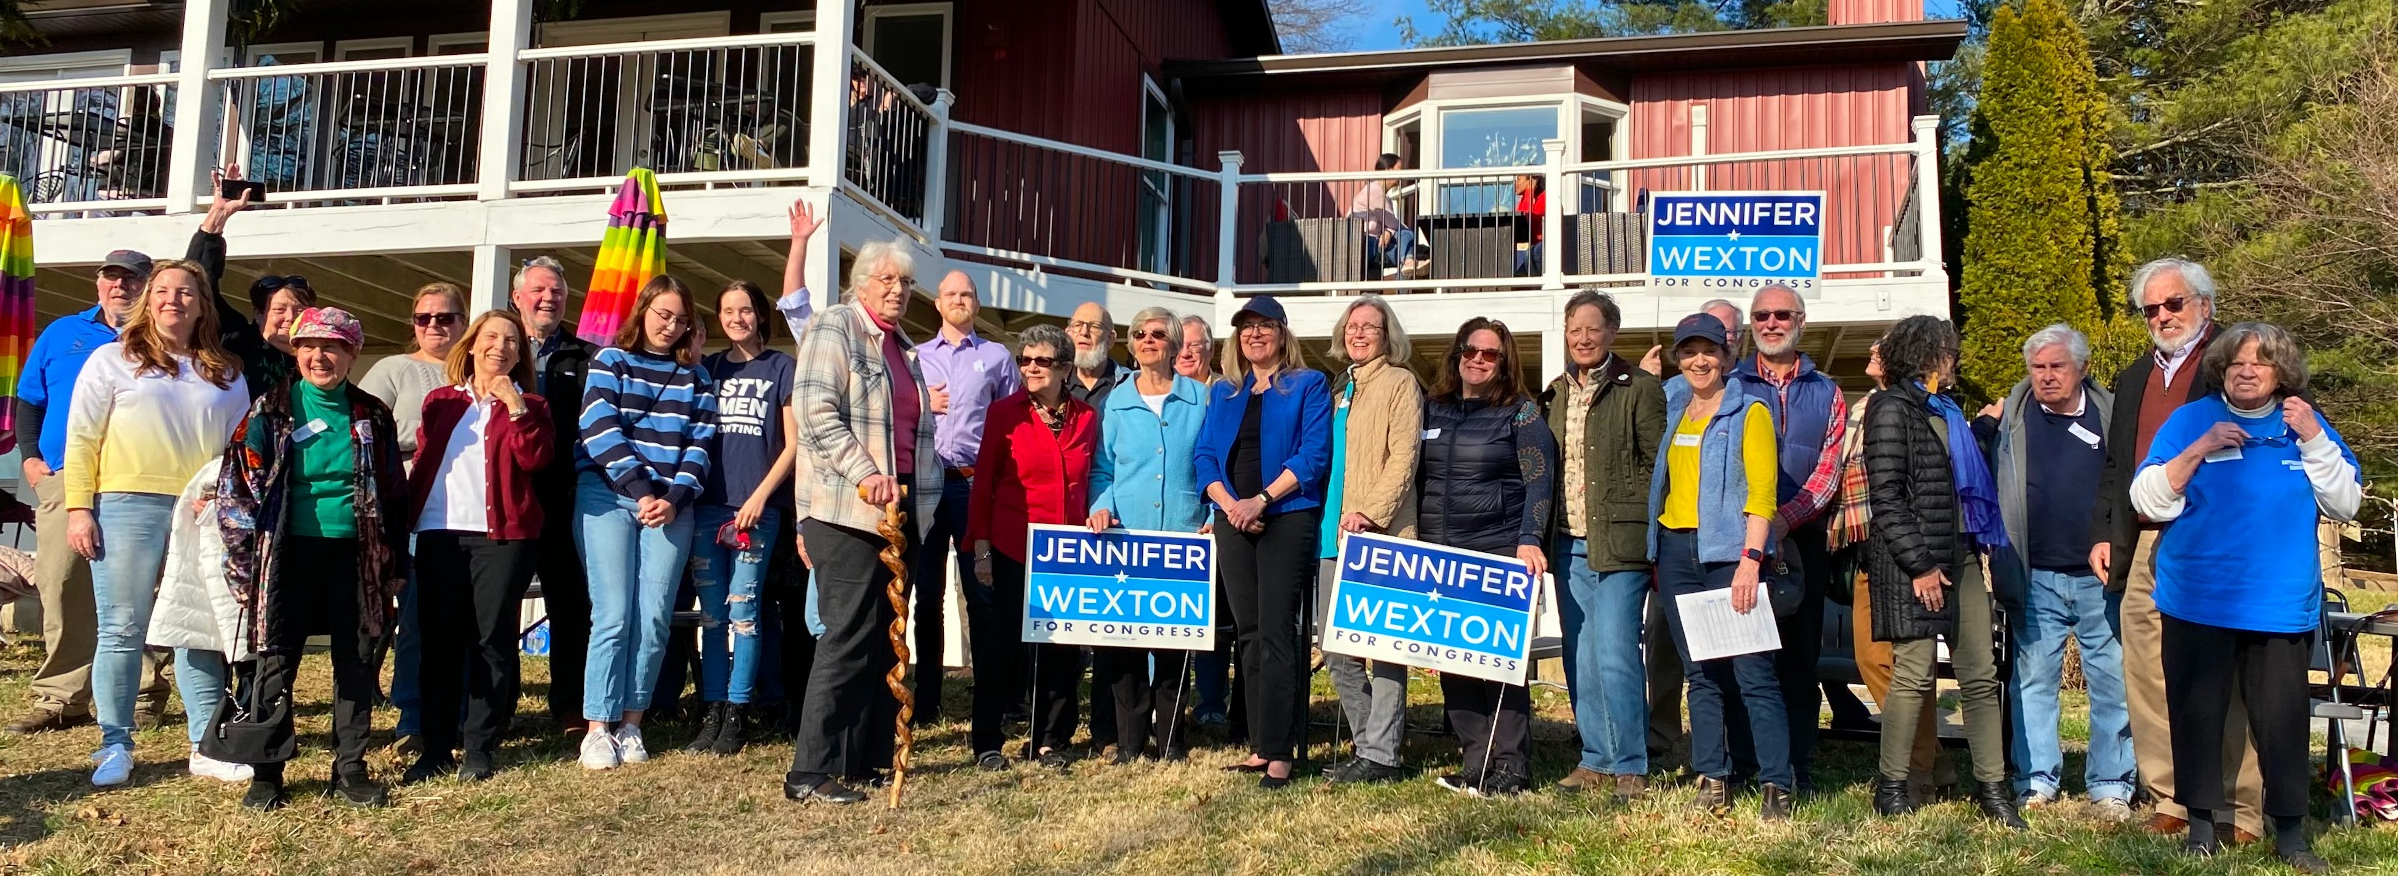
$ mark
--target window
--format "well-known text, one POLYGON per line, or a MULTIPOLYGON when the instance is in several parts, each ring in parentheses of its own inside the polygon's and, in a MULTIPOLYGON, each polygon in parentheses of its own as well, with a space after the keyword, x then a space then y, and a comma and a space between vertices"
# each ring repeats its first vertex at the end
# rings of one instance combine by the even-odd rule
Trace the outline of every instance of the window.
MULTIPOLYGON (((1622 109, 1586 101, 1580 104, 1579 147, 1575 160, 1582 162, 1605 162, 1619 159, 1622 109)), ((1623 199, 1613 170, 1596 170, 1575 175, 1572 181, 1578 195, 1574 209, 1580 212, 1607 212, 1619 209, 1623 199)))
POLYGON ((860 44, 874 61, 888 72, 903 86, 919 84, 950 88, 951 5, 947 3, 865 6, 859 36, 860 44))
MULTIPOLYGON (((159 115, 151 104, 159 93, 147 88, 116 88, 110 87, 0 93, 0 172, 14 175, 25 183, 27 200, 36 203, 60 203, 121 197, 122 182, 94 161, 102 151, 75 144, 130 127, 135 136, 156 136, 159 115)), ((129 49, 0 58, 0 83, 125 75, 132 56, 129 49)))
MULTIPOLYGON (((1448 169, 1537 166, 1543 163, 1542 141, 1558 137, 1558 106, 1550 105, 1476 109, 1451 109, 1440 113, 1440 167, 1448 169)), ((1491 212, 1513 209, 1515 201, 1511 183, 1506 179, 1469 180, 1440 186, 1439 213, 1491 212)))
MULTIPOLYGON (((1173 180, 1161 170, 1141 173, 1137 222, 1139 226, 1140 264, 1143 269, 1164 273, 1171 270, 1167 235, 1171 227, 1171 195, 1173 180)), ((1174 127, 1171 107, 1163 91, 1144 74, 1142 78, 1144 96, 1142 122, 1142 157, 1155 161, 1171 163, 1173 159, 1174 127)))

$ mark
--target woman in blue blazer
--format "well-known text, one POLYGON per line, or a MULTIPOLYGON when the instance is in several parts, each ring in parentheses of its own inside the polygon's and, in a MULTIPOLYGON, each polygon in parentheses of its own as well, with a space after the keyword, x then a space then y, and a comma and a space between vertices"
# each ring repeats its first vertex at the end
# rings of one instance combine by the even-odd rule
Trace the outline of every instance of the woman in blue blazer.
POLYGON ((1213 387, 1195 455, 1200 490, 1217 509, 1213 523, 1218 565, 1237 630, 1252 756, 1227 770, 1261 773, 1261 788, 1287 787, 1299 738, 1304 674, 1300 609, 1315 571, 1326 475, 1330 461, 1331 397, 1325 375, 1305 368, 1282 306, 1270 297, 1253 297, 1233 319, 1235 337, 1223 355, 1224 381, 1213 387))

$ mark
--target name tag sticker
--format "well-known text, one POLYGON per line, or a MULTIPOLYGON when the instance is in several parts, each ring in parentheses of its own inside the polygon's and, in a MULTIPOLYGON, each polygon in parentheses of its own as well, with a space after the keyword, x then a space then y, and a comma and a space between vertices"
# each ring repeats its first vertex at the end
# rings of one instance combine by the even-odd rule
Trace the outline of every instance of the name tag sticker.
POLYGON ((2071 435, 2094 448, 2100 444, 2100 436, 2088 430, 2081 424, 2077 422, 2070 425, 2068 430, 2071 435))
POLYGON ((293 443, 304 443, 329 428, 328 424, 322 419, 318 418, 311 421, 299 428, 294 430, 292 437, 293 443))
POLYGON ((2202 461, 2210 463, 2239 460, 2243 458, 2243 451, 2241 447, 2234 446, 2207 454, 2202 461))
POLYGON ((1441 433, 1441 429, 1437 428, 1423 430, 1421 440, 1433 440, 1438 438, 1441 433))
POLYGON ((1676 433, 1673 442, 1675 446, 1686 447, 1696 447, 1701 445, 1702 434, 1686 433, 1676 433))
POLYGON ((973 370, 978 373, 987 373, 988 361, 978 360, 973 362, 973 370))

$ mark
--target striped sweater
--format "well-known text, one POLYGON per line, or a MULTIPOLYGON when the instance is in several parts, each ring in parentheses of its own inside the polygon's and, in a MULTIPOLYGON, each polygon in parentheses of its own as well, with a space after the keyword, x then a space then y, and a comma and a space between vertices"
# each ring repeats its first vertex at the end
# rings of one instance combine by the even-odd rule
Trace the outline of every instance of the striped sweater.
POLYGON ((617 493, 628 498, 661 497, 678 507, 687 507, 701 492, 716 429, 716 399, 706 371, 667 359, 611 347, 600 350, 592 359, 587 372, 579 425, 578 466, 599 470, 617 493))

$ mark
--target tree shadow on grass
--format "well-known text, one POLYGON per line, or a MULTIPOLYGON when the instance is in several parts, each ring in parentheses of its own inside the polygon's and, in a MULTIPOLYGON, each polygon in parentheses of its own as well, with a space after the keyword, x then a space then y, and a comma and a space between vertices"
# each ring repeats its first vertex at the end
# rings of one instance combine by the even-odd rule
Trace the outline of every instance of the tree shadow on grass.
POLYGON ((62 821, 75 817, 88 804, 104 812, 122 806, 140 805, 135 796, 125 793, 174 780, 186 772, 179 762, 137 763, 127 783, 109 788, 96 788, 90 784, 90 769, 73 767, 12 776, 0 782, 0 847, 34 842, 52 835, 62 821))

